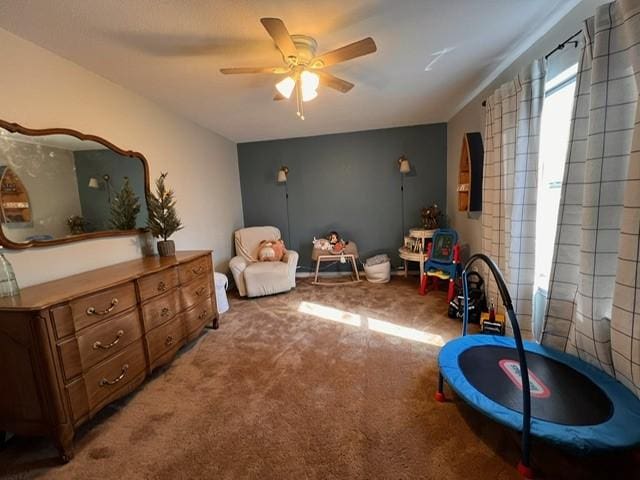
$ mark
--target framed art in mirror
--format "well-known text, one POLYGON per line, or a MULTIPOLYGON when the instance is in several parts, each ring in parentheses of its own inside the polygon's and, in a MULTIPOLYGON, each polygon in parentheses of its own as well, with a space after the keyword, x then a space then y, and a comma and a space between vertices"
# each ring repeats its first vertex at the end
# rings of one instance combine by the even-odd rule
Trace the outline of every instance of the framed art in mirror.
POLYGON ((122 149, 101 137, 65 128, 31 129, 17 124, 0 120, 0 246, 13 249, 54 245, 95 238, 140 234, 145 231, 148 217, 147 198, 149 191, 149 173, 147 160, 141 153, 122 149))

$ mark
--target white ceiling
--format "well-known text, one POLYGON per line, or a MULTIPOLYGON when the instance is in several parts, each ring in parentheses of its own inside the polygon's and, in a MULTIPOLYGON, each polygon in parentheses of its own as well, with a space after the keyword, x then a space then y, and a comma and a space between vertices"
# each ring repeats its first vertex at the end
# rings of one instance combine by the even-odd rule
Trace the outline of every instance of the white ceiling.
POLYGON ((0 27, 40 45, 237 142, 301 136, 447 121, 479 83, 506 62, 517 46, 530 42, 563 16, 578 0, 165 0, 19 0, 0 0, 0 27), (330 72, 356 84, 355 88, 345 95, 322 87, 316 100, 305 104, 306 121, 297 119, 293 102, 273 102, 274 85, 279 77, 266 75, 224 76, 218 72, 220 67, 281 65, 282 58, 258 20, 266 16, 282 17, 290 32, 311 35, 318 41, 320 53, 372 35, 378 46, 377 53, 327 68, 330 72), (425 72, 425 67, 442 51, 447 51, 425 72))

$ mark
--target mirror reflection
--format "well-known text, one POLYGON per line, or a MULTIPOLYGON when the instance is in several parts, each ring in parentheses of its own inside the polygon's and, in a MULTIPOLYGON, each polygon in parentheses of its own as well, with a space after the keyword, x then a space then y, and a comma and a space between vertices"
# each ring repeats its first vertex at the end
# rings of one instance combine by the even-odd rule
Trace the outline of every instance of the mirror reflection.
POLYGON ((141 159, 122 155, 97 142, 84 140, 64 134, 29 136, 0 129, 0 220, 2 232, 7 239, 15 243, 57 240, 87 233, 128 230, 146 227, 147 209, 145 195, 145 167, 141 159))

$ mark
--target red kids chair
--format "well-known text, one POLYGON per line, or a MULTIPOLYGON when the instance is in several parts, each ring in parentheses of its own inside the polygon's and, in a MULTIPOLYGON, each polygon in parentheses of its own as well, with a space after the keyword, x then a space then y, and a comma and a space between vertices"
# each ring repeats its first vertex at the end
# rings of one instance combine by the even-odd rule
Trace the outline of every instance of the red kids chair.
POLYGON ((429 289, 429 280, 430 278, 434 289, 437 289, 439 280, 448 280, 448 297, 447 301, 449 302, 455 297, 455 283, 461 274, 460 253, 460 248, 458 244, 458 235, 456 231, 452 229, 439 229, 434 232, 432 241, 428 246, 423 276, 421 280, 420 294, 425 296, 429 289))

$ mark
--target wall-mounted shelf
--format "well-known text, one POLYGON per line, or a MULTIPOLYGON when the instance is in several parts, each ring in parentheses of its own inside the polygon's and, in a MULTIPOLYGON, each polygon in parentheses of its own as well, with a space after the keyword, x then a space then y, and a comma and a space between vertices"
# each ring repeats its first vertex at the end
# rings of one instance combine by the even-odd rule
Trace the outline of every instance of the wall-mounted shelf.
POLYGON ((471 132, 464 135, 462 145, 459 169, 457 193, 458 191, 458 211, 482 211, 482 186, 483 164, 484 148, 483 150, 482 138, 479 132, 471 132))
POLYGON ((8 167, 4 166, 0 166, 0 222, 10 224, 16 223, 21 224, 31 222, 31 207, 27 191, 19 177, 8 167))

